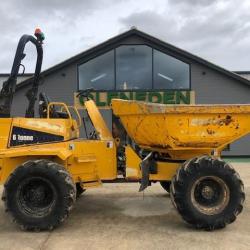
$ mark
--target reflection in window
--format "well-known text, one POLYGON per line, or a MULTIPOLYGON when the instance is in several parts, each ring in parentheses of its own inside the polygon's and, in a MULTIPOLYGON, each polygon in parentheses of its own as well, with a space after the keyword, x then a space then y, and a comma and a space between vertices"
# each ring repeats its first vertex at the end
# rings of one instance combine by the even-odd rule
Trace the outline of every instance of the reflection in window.
POLYGON ((79 90, 92 87, 96 90, 135 90, 166 89, 189 89, 190 85, 190 66, 186 63, 166 54, 145 45, 123 45, 119 47, 95 58, 79 66, 78 70, 79 78, 79 90))
POLYGON ((125 45, 117 48, 116 51, 116 89, 120 90, 133 89, 152 89, 152 50, 150 47, 143 45, 125 45))
POLYGON ((168 55, 157 50, 153 50, 154 62, 154 88, 157 89, 188 89, 189 87, 189 65, 175 58, 168 55))
POLYGON ((79 66, 79 88, 80 90, 92 87, 96 90, 107 90, 114 89, 115 85, 114 74, 114 50, 112 50, 85 63, 79 66))

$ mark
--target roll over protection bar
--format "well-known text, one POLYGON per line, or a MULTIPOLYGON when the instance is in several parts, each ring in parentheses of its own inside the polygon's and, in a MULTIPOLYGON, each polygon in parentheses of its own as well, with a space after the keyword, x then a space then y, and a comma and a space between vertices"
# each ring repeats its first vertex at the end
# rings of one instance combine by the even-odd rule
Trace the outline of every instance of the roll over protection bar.
MULTIPOLYGON (((43 57, 43 53, 42 42, 44 39, 44 34, 39 30, 41 29, 36 29, 35 34, 36 38, 30 35, 23 35, 20 39, 17 47, 15 56, 10 75, 8 79, 4 82, 0 94, 0 117, 10 117, 11 109, 13 100, 13 96, 15 92, 17 83, 17 78, 19 70, 21 66, 25 69, 21 62, 25 57, 24 50, 27 43, 30 42, 35 45, 37 52, 37 58, 35 71, 33 79, 32 87, 27 91, 26 96, 29 102, 28 107, 26 111, 25 117, 34 117, 34 108, 37 98, 39 82, 39 78, 41 70, 43 57)), ((24 74, 24 69, 23 72, 24 74)))

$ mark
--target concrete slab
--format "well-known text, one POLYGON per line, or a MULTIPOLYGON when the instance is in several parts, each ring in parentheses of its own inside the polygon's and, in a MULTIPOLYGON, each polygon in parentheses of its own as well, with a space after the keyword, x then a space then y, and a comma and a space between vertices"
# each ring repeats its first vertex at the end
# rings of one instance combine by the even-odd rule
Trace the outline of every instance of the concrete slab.
MULTIPOLYGON (((247 195, 243 213, 238 218, 236 222, 221 230, 210 232, 198 231, 185 224, 173 207, 168 194, 163 190, 159 184, 155 184, 147 189, 144 194, 138 192, 139 184, 107 184, 102 188, 88 190, 77 202, 74 209, 66 222, 54 231, 50 232, 31 233, 22 231, 13 223, 4 211, 3 203, 0 201, 0 249, 68 249, 162 249, 250 249, 250 205, 249 201, 250 197, 250 163, 233 163, 244 181, 247 195)), ((0 192, 2 192, 2 187, 0 187, 0 192)))

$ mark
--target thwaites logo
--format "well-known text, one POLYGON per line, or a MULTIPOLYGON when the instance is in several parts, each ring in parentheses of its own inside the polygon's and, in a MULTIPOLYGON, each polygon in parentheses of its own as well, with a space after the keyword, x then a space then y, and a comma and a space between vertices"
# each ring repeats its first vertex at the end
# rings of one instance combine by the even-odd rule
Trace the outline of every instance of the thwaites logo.
POLYGON ((44 132, 28 129, 14 126, 12 130, 11 138, 10 142, 10 146, 16 146, 30 144, 35 144, 52 142, 63 141, 64 139, 64 137, 59 135, 56 135, 44 132))

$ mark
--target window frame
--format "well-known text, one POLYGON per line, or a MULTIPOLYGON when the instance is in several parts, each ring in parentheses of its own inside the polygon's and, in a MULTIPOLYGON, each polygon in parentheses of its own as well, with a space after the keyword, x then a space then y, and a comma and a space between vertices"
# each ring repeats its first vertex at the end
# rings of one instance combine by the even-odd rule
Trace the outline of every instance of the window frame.
POLYGON ((191 63, 183 60, 184 59, 181 59, 169 53, 164 52, 162 49, 156 48, 154 46, 152 55, 153 59, 153 70, 152 68, 153 76, 153 90, 166 91, 191 91, 192 87, 191 89, 191 63), (154 50, 156 50, 171 57, 175 58, 175 59, 180 61, 188 65, 189 69, 189 88, 177 89, 172 89, 168 88, 162 89, 154 88, 155 84, 154 83, 154 50))
POLYGON ((85 60, 83 60, 77 63, 77 72, 76 70, 77 76, 77 90, 80 91, 79 72, 79 66, 104 54, 114 49, 114 89, 103 89, 95 90, 95 92, 113 92, 111 91, 118 92, 151 92, 158 91, 162 92, 167 91, 191 91, 192 89, 191 74, 191 65, 190 61, 186 61, 170 53, 166 53, 163 49, 156 46, 154 48, 153 46, 146 43, 142 44, 143 43, 138 43, 124 44, 122 43, 117 46, 112 48, 109 48, 98 53, 93 56, 91 56, 85 60), (152 50, 152 89, 133 89, 119 90, 117 89, 116 74, 116 49, 120 47, 121 46, 146 46, 151 48, 152 50), (154 50, 158 50, 160 52, 176 59, 188 65, 189 69, 189 88, 178 89, 174 89, 166 88, 162 89, 154 88, 155 84, 154 83, 154 50))
POLYGON ((153 52, 154 48, 151 46, 147 44, 118 44, 120 45, 114 48, 115 52, 115 75, 116 73, 116 49, 122 46, 145 46, 149 47, 152 51, 151 55, 152 57, 152 86, 151 84, 152 88, 153 89, 132 89, 120 90, 116 88, 116 74, 115 77, 115 89, 112 91, 123 92, 148 92, 152 91, 153 92, 154 90, 153 85, 154 87, 153 82, 153 52))
MULTIPOLYGON (((79 71, 79 67, 84 64, 88 62, 113 50, 114 50, 114 79, 114 83, 115 89, 113 91, 116 89, 116 80, 115 63, 115 48, 108 48, 108 49, 101 51, 100 52, 88 57, 84 60, 82 60, 77 63, 76 64, 77 68, 76 72, 77 76, 77 90, 78 92, 82 90, 81 88, 80 90, 80 86, 79 71)), ((112 89, 107 90, 103 89, 98 89, 100 90, 94 90, 97 92, 101 92, 112 91, 112 89)))

